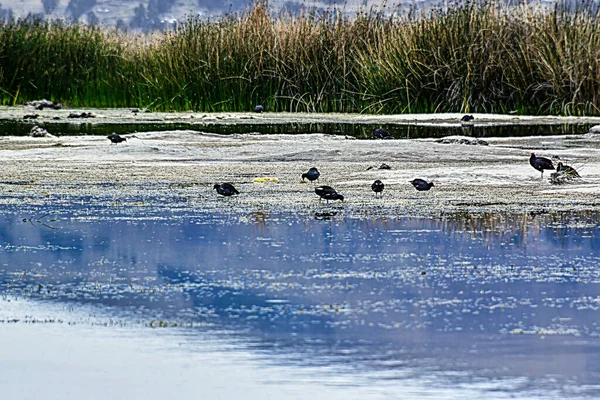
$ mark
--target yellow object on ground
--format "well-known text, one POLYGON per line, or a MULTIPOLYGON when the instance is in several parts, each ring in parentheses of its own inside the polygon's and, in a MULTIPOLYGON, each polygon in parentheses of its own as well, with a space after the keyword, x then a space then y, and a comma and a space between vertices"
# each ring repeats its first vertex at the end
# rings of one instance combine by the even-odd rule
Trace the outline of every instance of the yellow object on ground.
POLYGON ((254 178, 253 182, 256 183, 276 182, 278 182, 278 178, 276 177, 257 177, 259 178, 254 178))

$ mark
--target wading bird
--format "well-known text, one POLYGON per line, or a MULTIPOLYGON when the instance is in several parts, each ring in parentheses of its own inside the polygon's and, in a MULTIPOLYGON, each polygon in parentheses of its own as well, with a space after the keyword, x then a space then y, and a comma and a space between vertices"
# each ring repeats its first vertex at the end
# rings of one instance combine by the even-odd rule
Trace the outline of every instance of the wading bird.
POLYGON ((305 179, 307 179, 311 182, 312 182, 319 179, 320 174, 317 168, 315 167, 311 167, 307 172, 302 174, 302 181, 303 183, 305 179))
POLYGON ((114 133, 111 135, 107 136, 107 140, 108 139, 112 142, 110 143, 117 144, 126 141, 126 138, 122 137, 119 135, 115 133, 114 133))
POLYGON ((430 190, 430 188, 434 186, 434 182, 429 183, 422 179, 417 178, 409 182, 415 187, 416 190, 421 191, 426 191, 430 190))
POLYGON ((224 183, 220 184, 215 184, 212 189, 216 189, 218 194, 225 196, 231 196, 235 194, 239 194, 239 192, 232 184, 228 183, 224 183))
POLYGON ((378 194, 381 194, 381 196, 384 189, 384 185, 381 180, 376 180, 372 183, 371 188, 374 193, 375 191, 375 194, 376 198, 378 194))
POLYGON ((373 136, 378 139, 383 139, 387 138, 391 136, 389 132, 385 129, 381 128, 377 128, 373 130, 373 136))
POLYGON ((576 170, 572 167, 567 165, 563 165, 560 161, 557 165, 557 172, 563 172, 565 176, 569 179, 576 178, 580 178, 580 176, 576 170))
POLYGON ((323 185, 325 186, 319 186, 314 189, 316 194, 320 197, 320 201, 323 199, 327 200, 327 204, 329 200, 340 200, 344 203, 344 196, 338 193, 337 192, 336 190, 329 186, 323 185))
POLYGON ((531 166, 537 170, 541 172, 541 179, 543 178, 543 174, 544 170, 555 170, 554 166, 551 160, 547 158, 541 157, 536 157, 534 153, 532 153, 531 152, 529 161, 531 166))

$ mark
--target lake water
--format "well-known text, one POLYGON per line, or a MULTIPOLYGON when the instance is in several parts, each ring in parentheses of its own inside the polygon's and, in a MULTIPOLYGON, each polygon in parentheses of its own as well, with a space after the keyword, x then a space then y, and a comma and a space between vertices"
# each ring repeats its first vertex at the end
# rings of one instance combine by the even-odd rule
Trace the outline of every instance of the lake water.
POLYGON ((374 128, 386 128, 394 139, 437 138, 452 135, 463 135, 475 137, 514 137, 586 134, 594 124, 575 122, 570 123, 520 124, 501 122, 471 125, 472 124, 461 125, 458 121, 436 122, 412 122, 376 124, 370 123, 275 123, 269 124, 252 122, 247 120, 236 121, 236 123, 225 123, 196 121, 186 122, 182 121, 167 123, 159 120, 147 123, 103 123, 95 121, 52 121, 36 120, 22 121, 0 120, 0 136, 28 136, 32 127, 37 124, 55 136, 89 135, 132 134, 138 132, 148 132, 184 130, 222 134, 246 134, 250 133, 271 134, 308 134, 316 132, 337 135, 346 135, 362 139, 374 139, 372 133, 374 128))
POLYGON ((25 399, 23 388, 52 388, 44 398, 76 398, 81 393, 72 387, 66 392, 53 387, 61 379, 45 373, 38 359, 51 359, 66 380, 84 382, 83 394, 107 393, 106 382, 112 382, 113 398, 141 395, 147 398, 163 398, 171 390, 181 398, 445 398, 600 398, 600 230, 597 224, 600 214, 495 214, 442 216, 438 218, 354 219, 336 215, 237 213, 210 214, 200 210, 134 209, 92 206, 83 201, 51 208, 7 206, 0 216, 0 335, 4 336, 0 367, 3 392, 25 399), (139 381, 152 391, 138 392, 130 384, 139 381), (30 365, 22 375, 13 365, 30 365), (89 377, 101 369, 104 379, 89 377), (207 380, 207 364, 213 376, 207 380))

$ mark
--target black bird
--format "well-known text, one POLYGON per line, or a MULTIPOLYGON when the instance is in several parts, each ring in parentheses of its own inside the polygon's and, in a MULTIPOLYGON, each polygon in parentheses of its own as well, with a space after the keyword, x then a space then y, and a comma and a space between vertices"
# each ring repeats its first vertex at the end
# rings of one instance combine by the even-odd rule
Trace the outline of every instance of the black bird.
POLYGON ((336 192, 336 190, 329 186, 323 185, 325 186, 319 186, 314 189, 316 194, 321 197, 320 198, 320 202, 322 198, 328 200, 326 201, 333 200, 340 200, 344 203, 344 196, 336 192))
POLYGON ((580 178, 580 176, 576 170, 572 167, 567 165, 563 165, 560 161, 557 165, 557 172, 563 172, 566 177, 570 179, 573 178, 580 178))
POLYGON ((547 158, 541 157, 536 157, 534 153, 532 153, 531 152, 529 161, 531 166, 537 170, 541 172, 541 178, 543 178, 543 171, 546 170, 555 170, 554 166, 551 160, 547 158))
POLYGON ((239 194, 238 190, 231 184, 229 183, 224 183, 220 184, 215 184, 212 189, 216 189, 218 194, 220 194, 224 196, 231 196, 235 194, 239 194))
POLYGON ((468 122, 474 119, 473 115, 465 115, 461 118, 461 122, 468 122))
POLYGON ((416 190, 421 191, 426 191, 430 190, 430 188, 434 186, 434 182, 429 183, 422 179, 417 178, 409 182, 415 187, 416 190))
POLYGON ((107 140, 108 138, 111 142, 112 143, 117 144, 126 141, 126 138, 122 137, 119 135, 115 133, 114 133, 111 135, 107 136, 107 140))
MULTIPOLYGON (((379 169, 383 169, 390 170, 391 168, 388 164, 384 163, 382 163, 378 168, 379 169)), ((371 166, 370 165, 367 169, 367 170, 371 170, 372 169, 377 167, 371 166)))
POLYGON ((262 105, 257 105, 254 110, 257 113, 261 113, 264 109, 262 105))
POLYGON ((319 179, 320 174, 316 167, 311 167, 307 172, 302 174, 302 181, 303 183, 305 178, 312 182, 319 179))
POLYGON ((372 183, 371 188, 374 193, 375 191, 375 197, 379 193, 383 194, 382 193, 384 189, 384 185, 381 180, 376 180, 372 183))
POLYGON ((381 128, 377 128, 373 130, 373 136, 378 139, 383 139, 387 138, 391 136, 389 132, 385 129, 381 128))

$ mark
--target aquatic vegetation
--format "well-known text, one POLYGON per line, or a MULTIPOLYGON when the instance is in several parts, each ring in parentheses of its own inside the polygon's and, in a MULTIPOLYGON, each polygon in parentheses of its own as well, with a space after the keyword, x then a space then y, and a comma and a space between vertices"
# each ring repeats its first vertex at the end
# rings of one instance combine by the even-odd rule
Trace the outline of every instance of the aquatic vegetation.
POLYGON ((209 20, 191 17, 172 31, 148 35, 129 33, 93 26, 28 20, 4 22, 0 27, 0 72, 1 104, 12 105, 45 97, 75 107, 145 107, 156 110, 252 111, 257 103, 272 111, 399 113, 414 112, 509 112, 544 114, 598 114, 599 104, 600 35, 598 9, 592 3, 556 4, 552 9, 526 5, 509 7, 491 2, 470 1, 447 9, 436 9, 427 14, 415 11, 399 15, 385 6, 368 10, 364 9, 351 17, 340 13, 320 14, 308 11, 298 16, 284 15, 272 16, 261 1, 244 13, 209 20))

